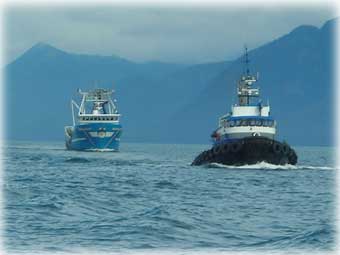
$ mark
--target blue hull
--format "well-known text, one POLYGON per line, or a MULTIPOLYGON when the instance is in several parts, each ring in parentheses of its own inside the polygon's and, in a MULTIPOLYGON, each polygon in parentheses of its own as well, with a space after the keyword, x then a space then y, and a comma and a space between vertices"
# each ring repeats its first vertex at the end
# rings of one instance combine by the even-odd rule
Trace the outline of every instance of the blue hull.
POLYGON ((106 123, 93 123, 89 124, 85 124, 77 125, 73 127, 72 132, 68 133, 66 132, 65 136, 66 148, 70 150, 89 151, 118 151, 119 147, 120 137, 122 132, 122 128, 120 124, 106 123))

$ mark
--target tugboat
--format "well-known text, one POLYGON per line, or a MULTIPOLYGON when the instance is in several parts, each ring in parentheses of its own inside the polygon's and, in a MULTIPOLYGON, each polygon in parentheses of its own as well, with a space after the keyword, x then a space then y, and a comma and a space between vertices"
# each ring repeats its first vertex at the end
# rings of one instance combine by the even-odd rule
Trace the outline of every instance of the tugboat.
POLYGON ((86 92, 78 89, 78 93, 82 96, 80 107, 73 99, 71 102, 73 125, 65 127, 65 134, 66 148, 70 150, 89 151, 119 151, 119 146, 120 138, 122 131, 122 127, 119 121, 120 115, 118 112, 116 104, 116 100, 112 100, 111 97, 114 92, 113 90, 99 88, 86 92), (75 116, 74 108, 78 108, 78 114, 75 116))
POLYGON ((271 164, 280 165, 288 164, 295 165, 297 162, 297 156, 295 151, 285 142, 280 142, 275 139, 277 122, 270 116, 270 108, 269 104, 265 105, 259 100, 260 92, 259 88, 254 88, 253 85, 258 79, 258 75, 252 75, 249 70, 249 61, 247 48, 245 48, 245 60, 246 70, 242 75, 238 83, 237 94, 239 102, 231 107, 231 112, 219 118, 219 126, 211 135, 213 142, 212 148, 199 154, 192 163, 192 165, 199 165, 211 163, 220 163, 226 165, 234 165, 239 166, 244 165, 255 164, 261 162, 266 162, 271 164))

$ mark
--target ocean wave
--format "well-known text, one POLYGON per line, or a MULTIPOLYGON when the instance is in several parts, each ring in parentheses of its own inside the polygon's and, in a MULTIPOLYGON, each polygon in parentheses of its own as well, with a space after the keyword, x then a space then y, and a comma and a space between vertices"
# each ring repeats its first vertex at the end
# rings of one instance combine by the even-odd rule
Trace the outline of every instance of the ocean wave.
POLYGON ((325 247, 329 248, 332 246, 332 242, 333 241, 329 240, 329 236, 333 236, 334 232, 330 227, 326 226, 327 227, 322 228, 295 234, 296 235, 289 235, 273 237, 266 240, 261 241, 250 244, 246 244, 244 248, 249 248, 253 247, 264 248, 293 248, 297 247, 302 248, 312 247, 316 248, 325 247))
POLYGON ((253 164, 249 165, 237 166, 226 165, 218 163, 212 163, 205 165, 205 167, 212 168, 216 168, 237 169, 254 169, 273 170, 333 170, 337 169, 335 167, 323 166, 318 166, 298 165, 292 165, 288 164, 282 165, 276 165, 265 162, 259 162, 261 163, 253 164))
POLYGON ((18 251, 47 254, 51 250, 70 250, 85 247, 87 253, 123 252, 132 253, 138 249, 146 249, 145 253, 159 254, 158 249, 178 249, 177 254, 206 254, 214 249, 223 253, 227 251, 254 252, 272 254, 276 251, 292 251, 304 249, 331 250, 336 243, 334 208, 334 176, 336 167, 332 155, 332 149, 322 148, 301 148, 302 160, 296 165, 277 166, 262 162, 257 164, 236 167, 217 164, 199 167, 190 166, 192 156, 198 150, 196 146, 182 146, 177 149, 171 145, 149 146, 145 144, 131 146, 119 153, 98 153, 45 150, 45 143, 38 149, 39 144, 33 148, 11 150, 5 153, 4 189, 4 213, 6 224, 4 231, 4 237, 9 254, 18 251))
POLYGON ((158 222, 164 223, 169 225, 170 226, 174 228, 177 228, 189 230, 195 229, 196 228, 192 225, 183 221, 173 218, 160 216, 156 216, 152 218, 154 219, 152 220, 156 220, 158 222))
POLYGON ((34 156, 29 157, 29 160, 32 161, 40 161, 44 158, 42 156, 38 155, 34 156))
POLYGON ((163 181, 157 181, 159 182, 155 183, 155 187, 160 188, 168 188, 173 189, 177 188, 177 185, 175 183, 165 180, 161 180, 163 181))
POLYGON ((70 163, 87 163, 91 161, 85 158, 78 157, 74 157, 72 158, 66 159, 65 162, 70 163))

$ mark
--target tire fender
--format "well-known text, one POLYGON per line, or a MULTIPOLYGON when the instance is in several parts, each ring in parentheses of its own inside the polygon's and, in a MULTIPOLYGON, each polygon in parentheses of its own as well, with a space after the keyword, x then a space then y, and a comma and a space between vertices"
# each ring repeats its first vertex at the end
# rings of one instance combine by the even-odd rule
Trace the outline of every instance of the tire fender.
POLYGON ((284 155, 288 155, 290 153, 290 149, 288 145, 287 144, 283 144, 282 149, 282 151, 284 155))
POLYGON ((282 148, 281 144, 280 144, 276 142, 274 142, 273 145, 273 152, 276 154, 281 154, 282 152, 282 148))
POLYGON ((218 145, 213 148, 213 152, 216 156, 217 155, 221 152, 221 146, 219 145, 218 145))
POLYGON ((235 142, 231 144, 230 148, 231 152, 236 153, 240 151, 242 147, 242 143, 240 142, 235 142))
POLYGON ((222 153, 228 153, 230 149, 230 144, 228 143, 226 143, 222 145, 222 153))

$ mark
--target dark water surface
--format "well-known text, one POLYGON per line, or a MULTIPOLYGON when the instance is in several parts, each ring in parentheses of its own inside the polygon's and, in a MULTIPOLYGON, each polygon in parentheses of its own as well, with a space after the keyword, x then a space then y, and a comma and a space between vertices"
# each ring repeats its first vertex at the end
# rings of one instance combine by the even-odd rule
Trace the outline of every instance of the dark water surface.
POLYGON ((215 249, 227 251, 291 250, 304 251, 313 250, 328 251, 333 249, 336 240, 335 225, 335 198, 336 172, 332 148, 318 147, 298 147, 299 162, 298 166, 287 166, 279 167, 263 163, 251 166, 237 167, 227 167, 220 165, 213 165, 198 167, 189 166, 191 162, 197 154, 209 146, 197 145, 176 145, 122 144, 120 153, 77 152, 65 151, 62 143, 36 143, 12 142, 4 147, 4 216, 5 222, 4 241, 6 250, 10 253, 25 251, 45 252, 88 250, 101 251, 150 250, 188 250, 215 249))

